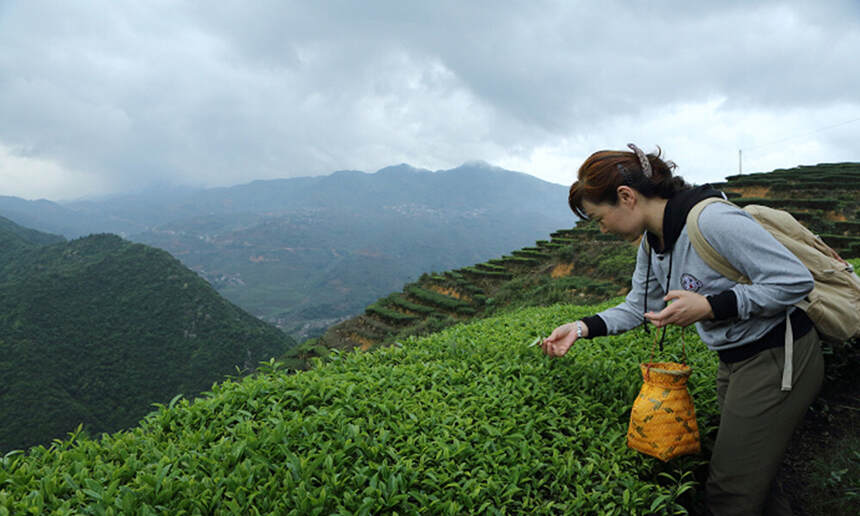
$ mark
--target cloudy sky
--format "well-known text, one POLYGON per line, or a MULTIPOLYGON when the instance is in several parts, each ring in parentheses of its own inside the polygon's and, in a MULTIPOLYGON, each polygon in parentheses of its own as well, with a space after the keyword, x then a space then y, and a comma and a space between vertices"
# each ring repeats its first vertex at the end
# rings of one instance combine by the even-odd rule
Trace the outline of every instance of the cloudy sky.
POLYGON ((658 144, 690 182, 716 181, 738 170, 738 149, 743 149, 744 172, 836 161, 860 161, 860 1, 688 1, 310 1, 50 1, 0 0, 0 194, 59 200, 169 185, 222 186, 262 179, 326 174, 343 168, 370 171, 401 162, 433 170, 451 168, 476 159, 569 185, 580 162, 596 149, 623 149, 631 141, 650 151, 658 144))

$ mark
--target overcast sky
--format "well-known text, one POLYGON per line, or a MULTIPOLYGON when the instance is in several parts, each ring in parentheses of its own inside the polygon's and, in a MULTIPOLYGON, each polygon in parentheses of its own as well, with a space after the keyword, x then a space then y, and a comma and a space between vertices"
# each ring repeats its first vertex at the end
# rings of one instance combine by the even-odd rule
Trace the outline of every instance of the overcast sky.
POLYGON ((744 149, 744 172, 836 161, 860 161, 860 1, 533 1, 195 1, 0 1, 0 195, 59 200, 166 185, 223 186, 263 179, 327 174, 340 169, 374 170, 402 162, 432 170, 452 168, 475 159, 568 186, 581 162, 594 150, 623 148, 631 141, 651 152, 658 144, 690 182, 718 181, 738 171, 738 149, 744 149))

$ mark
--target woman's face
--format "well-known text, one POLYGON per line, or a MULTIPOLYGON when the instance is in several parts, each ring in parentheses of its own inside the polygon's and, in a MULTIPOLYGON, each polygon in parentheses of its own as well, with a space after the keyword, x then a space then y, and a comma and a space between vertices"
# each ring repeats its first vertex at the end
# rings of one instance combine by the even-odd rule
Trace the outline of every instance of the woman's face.
POLYGON ((631 242, 637 240, 644 231, 644 222, 639 212, 635 208, 637 203, 633 202, 621 195, 618 203, 614 205, 606 203, 594 204, 585 199, 581 205, 591 221, 596 221, 602 233, 609 232, 631 242))

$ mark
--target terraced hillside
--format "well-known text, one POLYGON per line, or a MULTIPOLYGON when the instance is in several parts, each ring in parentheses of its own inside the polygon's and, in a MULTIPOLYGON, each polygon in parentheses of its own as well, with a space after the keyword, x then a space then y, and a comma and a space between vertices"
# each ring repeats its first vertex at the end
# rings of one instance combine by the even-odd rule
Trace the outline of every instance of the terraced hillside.
POLYGON ((551 238, 487 262, 442 273, 425 274, 417 281, 367 307, 364 314, 332 328, 320 340, 318 344, 330 348, 367 348, 411 335, 429 334, 467 319, 493 314, 501 309, 561 302, 591 303, 625 293, 628 281, 618 271, 631 270, 635 259, 635 249, 617 239, 603 235, 594 227, 584 223, 579 227, 556 231, 551 238))
POLYGON ((733 202, 743 206, 749 204, 760 204, 789 211, 795 218, 819 235, 844 258, 860 257, 860 163, 835 163, 776 170, 768 173, 729 176, 724 183, 714 185, 726 192, 733 202))
MULTIPOLYGON (((556 231, 551 238, 487 262, 442 273, 425 274, 417 281, 367 307, 364 314, 333 327, 320 339, 309 341, 294 351, 288 362, 299 367, 303 358, 322 353, 329 348, 345 349, 358 348, 364 349, 389 344, 410 335, 428 334, 462 321, 524 306, 553 304, 559 302, 581 304, 596 302, 626 293, 635 258, 635 248, 610 235, 601 234, 593 224, 581 221, 573 228, 556 231)), ((860 257, 860 163, 836 163, 802 167, 765 173, 731 176, 715 186, 725 191, 730 198, 739 205, 762 204, 786 210, 819 235, 845 258, 860 257)))

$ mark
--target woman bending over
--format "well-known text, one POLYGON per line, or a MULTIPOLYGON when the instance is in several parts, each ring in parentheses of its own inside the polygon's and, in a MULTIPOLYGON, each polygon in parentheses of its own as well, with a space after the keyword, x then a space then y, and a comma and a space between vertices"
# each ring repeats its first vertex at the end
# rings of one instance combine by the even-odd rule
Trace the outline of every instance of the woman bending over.
POLYGON ((706 205, 698 219, 701 233, 712 247, 750 280, 749 284, 736 283, 710 268, 692 247, 686 226, 687 214, 700 200, 724 195, 707 185, 693 188, 673 174, 674 164, 661 159, 660 152, 646 155, 631 143, 631 151, 599 151, 590 156, 578 170, 578 180, 570 187, 569 206, 580 217, 596 221, 602 232, 611 232, 633 243, 641 237, 630 292, 622 304, 586 318, 559 326, 541 343, 544 354, 561 358, 578 339, 620 334, 649 320, 655 327, 695 325, 701 340, 720 356, 716 385, 721 414, 718 434, 711 457, 706 488, 707 507, 713 515, 791 514, 790 508, 774 482, 791 435, 820 389, 824 369, 819 336, 805 312, 794 306, 813 289, 813 278, 804 265, 748 214, 734 206, 719 202, 706 205), (793 334, 793 361, 785 368, 786 323, 793 334))

